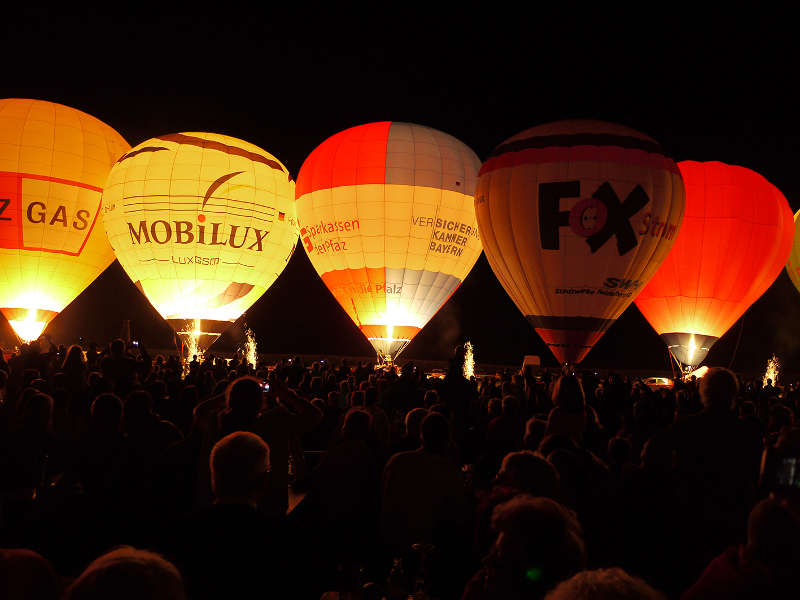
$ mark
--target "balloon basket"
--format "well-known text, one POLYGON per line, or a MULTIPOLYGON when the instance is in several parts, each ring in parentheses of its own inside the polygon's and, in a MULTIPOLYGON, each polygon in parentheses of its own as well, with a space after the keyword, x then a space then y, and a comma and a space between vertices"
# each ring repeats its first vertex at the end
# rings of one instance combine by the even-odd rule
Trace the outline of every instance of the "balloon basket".
POLYGON ((387 366, 389 367, 393 366, 397 358, 411 340, 398 338, 368 338, 368 340, 376 351, 377 357, 377 364, 381 367, 387 366))

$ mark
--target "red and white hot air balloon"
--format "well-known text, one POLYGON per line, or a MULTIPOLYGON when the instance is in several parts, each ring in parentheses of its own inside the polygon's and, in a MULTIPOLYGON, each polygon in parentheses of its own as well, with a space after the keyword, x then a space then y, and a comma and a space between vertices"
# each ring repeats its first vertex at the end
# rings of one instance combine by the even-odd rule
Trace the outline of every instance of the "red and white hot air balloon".
POLYGON ((300 237, 307 254, 326 286, 375 349, 380 360, 393 361, 450 297, 476 263, 482 249, 474 212, 473 197, 480 160, 466 145, 449 135, 421 125, 393 122, 379 122, 353 127, 328 138, 308 156, 298 175, 296 191, 300 237))

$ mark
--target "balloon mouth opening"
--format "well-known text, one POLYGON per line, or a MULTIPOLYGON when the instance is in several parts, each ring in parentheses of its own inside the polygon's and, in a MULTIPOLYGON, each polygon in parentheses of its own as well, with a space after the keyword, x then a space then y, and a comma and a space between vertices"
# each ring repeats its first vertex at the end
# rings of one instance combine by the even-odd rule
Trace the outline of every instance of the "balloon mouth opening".
POLYGON ((368 340, 376 351, 379 364, 390 365, 394 363, 397 358, 404 349, 410 343, 411 339, 404 338, 384 337, 370 337, 368 340))
POLYGON ((372 346, 376 353, 379 365, 391 365, 419 331, 421 328, 411 325, 385 324, 377 324, 375 325, 361 325, 360 329, 372 346))
MULTIPOLYGON (((38 339, 41 335, 47 323, 44 321, 39 321, 31 319, 27 319, 25 320, 10 320, 9 322, 12 328, 19 338, 22 341, 27 343, 38 339)), ((35 308, 30 311, 35 313, 35 308)))
POLYGON ((49 310, 34 308, 2 308, 0 310, 6 317, 13 330, 22 343, 28 343, 37 340, 42 334, 47 325, 50 321, 57 313, 49 310))
POLYGON ((661 336, 667 346, 669 351, 680 364, 684 366, 684 372, 689 373, 695 369, 706 357, 710 349, 719 338, 701 334, 677 332, 663 333, 661 336))
POLYGON ((205 354, 230 324, 226 321, 217 321, 196 318, 198 319, 171 319, 167 320, 176 332, 186 349, 186 354, 184 362, 184 370, 188 372, 190 362, 196 357, 198 362, 202 362, 205 354))

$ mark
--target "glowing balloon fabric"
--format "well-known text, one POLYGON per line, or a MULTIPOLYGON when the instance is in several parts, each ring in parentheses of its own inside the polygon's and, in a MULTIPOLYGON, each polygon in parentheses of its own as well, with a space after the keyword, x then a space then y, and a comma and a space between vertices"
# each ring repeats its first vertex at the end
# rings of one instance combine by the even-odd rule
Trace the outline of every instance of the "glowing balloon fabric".
POLYGON ((296 196, 301 240, 313 265, 332 294, 371 343, 381 359, 393 360, 454 292, 472 268, 482 250, 474 213, 473 196, 480 160, 465 144, 446 134, 424 126, 394 122, 380 122, 358 126, 336 134, 317 147, 305 161, 298 176, 296 196))
POLYGON ((636 299, 636 305, 679 361, 687 365, 697 365, 704 359, 709 349, 768 288, 780 273, 790 253, 794 231, 792 214, 786 199, 777 188, 760 175, 746 168, 715 162, 684 161, 678 164, 686 186, 687 206, 683 226, 672 250, 654 277, 636 299))
POLYGON ((141 143, 119 159, 111 171, 103 195, 104 220, 109 239, 123 268, 156 309, 177 331, 199 339, 200 349, 205 348, 268 289, 285 267, 296 245, 297 229, 294 201, 294 183, 287 170, 275 157, 254 145, 231 137, 209 133, 180 133, 157 137, 141 143))
POLYGON ((111 166, 129 147, 125 140, 112 128, 90 115, 69 107, 45 101, 25 99, 1 99, 0 104, 0 309, 22 340, 37 339, 49 321, 84 290, 113 260, 114 256, 98 218, 101 205, 101 191, 111 166))
POLYGON ((562 121, 529 129, 502 143, 481 168, 476 194, 476 212, 484 249, 492 269, 508 294, 561 362, 578 363, 631 302, 665 258, 676 237, 684 208, 684 189, 676 164, 664 155, 656 141, 632 129, 608 123, 589 121, 562 121))
POLYGON ((800 210, 794 216, 794 233, 793 244, 786 267, 787 273, 795 287, 800 291, 800 236, 798 233, 798 227, 800 227, 800 220, 798 220, 798 215, 800 215, 800 210))

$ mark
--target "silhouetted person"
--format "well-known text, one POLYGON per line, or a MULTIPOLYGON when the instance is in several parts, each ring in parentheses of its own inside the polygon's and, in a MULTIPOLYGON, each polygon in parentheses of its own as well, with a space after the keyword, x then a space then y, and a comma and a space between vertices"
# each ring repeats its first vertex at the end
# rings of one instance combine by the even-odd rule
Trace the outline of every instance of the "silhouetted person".
POLYGON ((110 345, 109 354, 100 360, 100 366, 104 377, 109 381, 112 388, 118 395, 124 396, 133 389, 137 373, 137 367, 136 360, 126 352, 125 342, 121 339, 115 339, 110 345))
POLYGON ((79 443, 78 457, 76 468, 81 482, 89 497, 103 508, 115 508, 122 494, 124 469, 128 456, 128 447, 124 437, 122 420, 123 408, 122 401, 115 394, 103 393, 96 398, 91 407, 89 430, 79 443))
POLYGON ((728 369, 712 368, 700 381, 700 396, 704 407, 701 412, 676 422, 668 433, 666 442, 674 453, 676 479, 680 483, 682 500, 679 505, 683 511, 682 523, 685 528, 687 549, 702 552, 696 559, 706 562, 705 553, 714 554, 737 539, 738 534, 754 500, 761 454, 761 440, 739 420, 732 410, 732 403, 738 392, 738 381, 728 369))
POLYGON ((502 454, 515 450, 521 446, 525 431, 525 423, 517 397, 510 395, 505 395, 502 400, 502 409, 501 414, 490 421, 487 428, 487 440, 495 451, 502 454))
POLYGON ((765 398, 776 398, 779 396, 779 392, 777 388, 773 384, 773 379, 768 378, 766 383, 760 391, 760 395, 765 398))
POLYGON ((235 431, 255 431, 257 419, 263 404, 263 396, 261 384, 255 377, 245 376, 235 380, 226 390, 226 409, 219 415, 221 436, 227 435, 235 431))
POLYGON ((65 387, 73 398, 85 391, 86 383, 85 379, 86 375, 86 366, 85 361, 81 347, 77 345, 71 345, 68 350, 61 366, 61 370, 64 374, 65 378, 65 387))
MULTIPOLYGON (((309 402, 292 391, 279 384, 273 384, 269 393, 270 401, 265 409, 260 413, 255 430, 269 446, 271 453, 271 473, 267 495, 264 502, 264 511, 276 517, 283 517, 288 509, 288 493, 289 479, 288 468, 291 446, 298 447, 301 435, 311 430, 322 420, 323 414, 309 402)), ((255 394, 255 390, 250 389, 250 394, 255 394)))
POLYGON ((330 447, 311 476, 311 484, 324 520, 328 523, 331 540, 335 546, 334 551, 363 555, 365 549, 374 545, 373 537, 377 523, 381 472, 385 458, 381 448, 373 439, 370 414, 362 409, 356 408, 347 412, 342 429, 342 439, 330 447))
POLYGON ((0 548, 0 597, 6 600, 57 600, 59 596, 59 585, 55 574, 50 564, 41 556, 35 552, 29 550, 19 549, 4 550, 0 548))
POLYGON ((757 504, 751 513, 747 525, 747 544, 730 547, 710 563, 697 581, 682 596, 683 600, 702 600, 784 598, 797 598, 797 575, 800 570, 800 518, 786 503, 769 497, 757 504))
POLYGON ((446 457, 450 434, 448 421, 443 415, 430 412, 423 421, 421 430, 422 447, 417 450, 395 454, 388 462, 383 471, 381 524, 385 541, 390 547, 405 550, 417 542, 441 542, 439 531, 453 534, 466 520, 466 505, 463 476, 459 468, 446 457))
POLYGON ((371 423, 373 438, 384 446, 388 445, 390 432, 389 419, 386 413, 378 403, 379 398, 377 388, 373 387, 368 387, 364 394, 365 406, 365 410, 371 415, 371 423))
POLYGON ((501 598, 505 600, 533 600, 543 598, 547 590, 581 570, 585 566, 586 554, 581 528, 574 513, 551 499, 520 495, 496 508, 492 518, 492 525, 498 534, 491 551, 483 560, 483 566, 467 584, 461 600, 488 600, 501 598))
POLYGON ((583 388, 577 377, 573 375, 564 375, 556 381, 552 396, 554 407, 549 413, 546 431, 546 435, 557 434, 567 435, 581 442, 587 432, 597 428, 597 417, 592 408, 586 404, 583 388))
POLYGON ((152 600, 183 600, 185 596, 180 574, 175 566, 158 554, 129 547, 122 547, 106 554, 93 561, 65 592, 64 600, 105 600, 111 598, 118 600, 141 600, 145 598, 152 600))
POLYGON ((428 410, 424 408, 415 408, 407 413, 404 420, 404 436, 393 446, 393 453, 416 450, 420 447, 421 443, 420 431, 422 422, 428 414, 428 410))
POLYGON ((474 551, 478 557, 485 555, 494 540, 494 535, 491 529, 491 517, 495 508, 499 505, 520 494, 526 494, 539 497, 546 497, 558 501, 560 492, 559 474, 553 465, 533 452, 525 450, 510 453, 505 456, 490 493, 480 501, 476 510, 475 522, 474 551))
POLYGON ((32 490, 40 487, 52 475, 59 473, 64 459, 64 449, 58 442, 52 430, 52 421, 53 401, 51 397, 27 387, 22 397, 20 425, 0 440, 0 486, 5 489, 32 490))
POLYGON ((214 502, 210 508, 194 514, 186 522, 173 543, 177 544, 176 559, 185 576, 188 595, 193 599, 259 596, 267 596, 271 590, 282 589, 283 556, 286 552, 279 522, 264 518, 259 509, 264 497, 270 475, 270 449, 258 435, 241 431, 230 434, 219 441, 213 448, 209 461, 214 502))
POLYGON ((666 600, 666 596, 653 588, 640 578, 632 576, 618 568, 592 570, 583 571, 562 582, 546 595, 545 600, 666 600))

